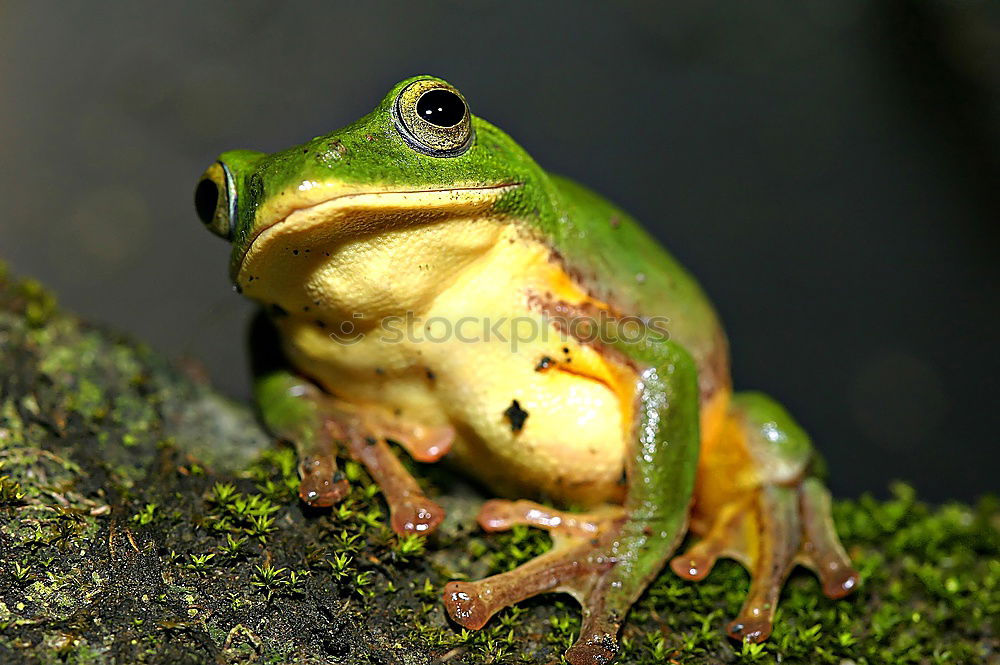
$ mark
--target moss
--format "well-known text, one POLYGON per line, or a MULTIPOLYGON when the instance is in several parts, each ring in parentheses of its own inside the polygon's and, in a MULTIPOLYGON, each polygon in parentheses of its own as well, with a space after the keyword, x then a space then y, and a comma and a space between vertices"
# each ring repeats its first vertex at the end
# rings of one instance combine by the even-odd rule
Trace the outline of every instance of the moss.
MULTIPOLYGON (((511 569, 548 548, 547 536, 529 528, 488 536, 470 527, 479 497, 440 467, 419 468, 429 487, 448 488, 438 498, 450 512, 442 531, 425 541, 395 536, 386 526, 386 511, 377 489, 359 465, 344 463, 353 487, 346 500, 329 512, 304 509, 296 500, 295 455, 260 432, 249 412, 185 377, 148 349, 59 312, 41 285, 0 279, 0 534, 0 663, 377 663, 556 663, 579 629, 578 608, 565 596, 548 595, 503 611, 478 633, 458 629, 443 616, 439 592, 450 577, 485 575, 511 569)), ((636 606, 623 633, 623 663, 1000 663, 1000 502, 988 497, 975 506, 923 504, 906 485, 896 485, 888 502, 866 497, 836 504, 835 521, 865 580, 857 596, 836 603, 822 597, 816 580, 803 570, 794 573, 785 591, 774 636, 765 645, 742 647, 724 638, 721 628, 740 606, 749 578, 739 566, 725 561, 702 583, 691 585, 665 572, 636 606)))

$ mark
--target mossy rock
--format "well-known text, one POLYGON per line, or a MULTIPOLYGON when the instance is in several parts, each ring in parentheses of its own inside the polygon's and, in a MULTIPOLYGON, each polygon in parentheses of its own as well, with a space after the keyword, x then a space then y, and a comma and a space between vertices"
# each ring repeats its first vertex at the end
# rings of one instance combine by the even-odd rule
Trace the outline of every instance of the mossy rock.
MULTIPOLYGON (((441 530, 426 542, 392 535, 377 489, 358 465, 344 463, 353 487, 348 499, 331 511, 310 511, 297 502, 294 454, 262 433, 248 407, 226 400, 139 344, 58 311, 53 296, 34 281, 14 281, 0 273, 0 663, 537 663, 557 663, 579 627, 578 609, 566 596, 544 596, 500 613, 482 632, 466 632, 447 622, 439 593, 449 579, 508 570, 548 546, 545 535, 523 528, 495 536, 476 531, 472 516, 481 496, 443 469, 422 466, 416 472, 451 514, 441 530)), ((785 589, 774 635, 764 645, 740 647, 723 636, 722 626, 739 608, 749 579, 739 566, 725 561, 701 584, 686 583, 665 571, 633 611, 623 634, 622 663, 1000 663, 1000 502, 984 498, 977 507, 923 505, 905 485, 896 485, 890 502, 864 498, 835 505, 837 526, 864 579, 861 590, 848 600, 827 601, 812 575, 798 570, 785 589)))

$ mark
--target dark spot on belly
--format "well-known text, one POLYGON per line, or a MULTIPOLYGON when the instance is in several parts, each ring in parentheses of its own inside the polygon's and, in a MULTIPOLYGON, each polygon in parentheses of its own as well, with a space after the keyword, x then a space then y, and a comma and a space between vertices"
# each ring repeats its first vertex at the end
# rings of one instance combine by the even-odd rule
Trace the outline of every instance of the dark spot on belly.
POLYGON ((292 251, 293 255, 297 255, 299 254, 299 250, 297 249, 293 249, 292 251))
POLYGON ((522 409, 516 398, 507 409, 503 413, 504 417, 510 422, 512 432, 517 433, 521 431, 528 416, 528 412, 522 409))
POLYGON ((385 370, 381 367, 377 367, 376 369, 375 367, 375 374, 380 376, 385 374, 385 370))
POLYGON ((374 437, 368 436, 364 438, 365 442, 368 446, 376 445, 377 441, 374 437))
POLYGON ((540 372, 545 370, 551 367, 555 362, 552 358, 546 355, 541 358, 538 363, 535 367, 535 372, 540 372))
POLYGON ((307 304, 306 306, 302 306, 304 307, 302 308, 304 312, 308 312, 310 309, 310 308, 307 304))
POLYGON ((315 325, 321 329, 326 327, 326 325, 324 321, 320 320, 316 319, 318 320, 315 320, 315 325))
POLYGON ((430 369, 426 369, 425 371, 427 379, 431 381, 435 381, 436 377, 435 373, 431 370, 430 369))

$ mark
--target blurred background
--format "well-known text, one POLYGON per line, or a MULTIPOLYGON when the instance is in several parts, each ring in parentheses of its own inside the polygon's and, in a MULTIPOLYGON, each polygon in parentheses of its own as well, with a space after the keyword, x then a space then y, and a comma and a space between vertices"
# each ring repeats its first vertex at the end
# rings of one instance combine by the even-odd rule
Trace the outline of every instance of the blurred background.
POLYGON ((240 147, 273 151, 340 127, 367 112, 395 81, 419 73, 436 73, 460 87, 475 112, 502 126, 546 167, 584 182, 634 213, 702 281, 728 326, 737 387, 764 389, 787 405, 813 436, 828 461, 835 494, 884 493, 891 479, 907 479, 928 499, 971 498, 1000 488, 998 225, 1000 218, 1000 2, 957 1, 696 2, 687 5, 589 2, 267 3, 245 0, 238 3, 0 2, 0 259, 52 286, 64 304, 89 319, 122 329, 176 359, 190 356, 205 364, 216 386, 239 399, 249 395, 243 338, 250 305, 230 291, 227 246, 203 230, 190 201, 200 172, 224 149, 240 147))

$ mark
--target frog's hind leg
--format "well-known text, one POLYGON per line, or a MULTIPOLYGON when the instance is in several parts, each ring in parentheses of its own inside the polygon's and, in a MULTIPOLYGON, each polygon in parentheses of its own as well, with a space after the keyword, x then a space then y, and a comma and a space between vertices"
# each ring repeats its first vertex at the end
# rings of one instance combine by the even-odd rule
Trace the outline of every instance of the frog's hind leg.
POLYGON ((752 582, 742 610, 726 629, 732 638, 757 643, 769 637, 780 593, 786 577, 796 563, 807 565, 819 574, 826 596, 833 598, 845 597, 857 584, 858 578, 837 538, 830 515, 830 496, 818 479, 807 476, 815 455, 808 438, 782 407, 763 395, 747 393, 734 396, 727 424, 720 431, 719 440, 705 443, 699 467, 693 525, 703 537, 685 553, 672 559, 671 567, 677 575, 690 580, 704 579, 719 556, 739 560, 751 573, 752 582))

